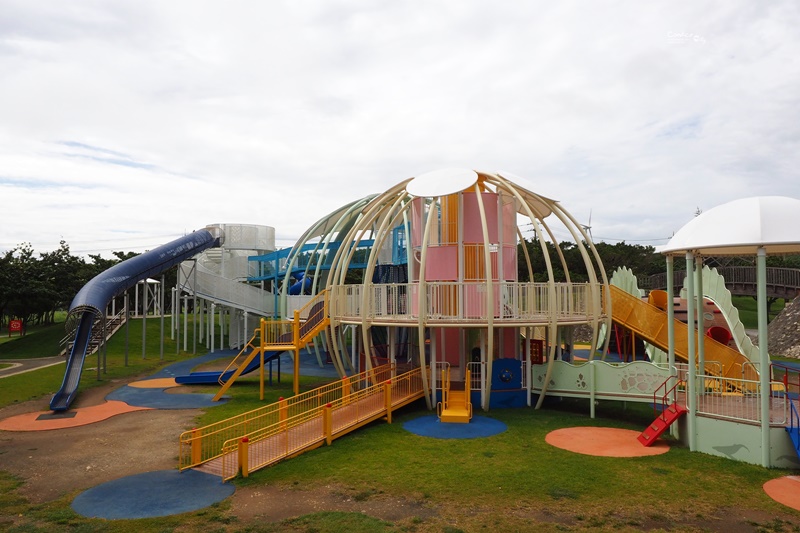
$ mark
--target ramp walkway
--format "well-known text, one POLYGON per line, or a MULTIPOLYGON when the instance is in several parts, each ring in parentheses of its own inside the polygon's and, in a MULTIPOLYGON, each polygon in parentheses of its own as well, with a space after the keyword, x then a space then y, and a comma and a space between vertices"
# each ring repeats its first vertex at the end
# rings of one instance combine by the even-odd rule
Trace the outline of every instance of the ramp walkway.
MULTIPOLYGON (((610 286, 612 314, 612 321, 632 331, 646 341, 665 351, 669 345, 667 312, 636 297, 615 286, 610 286)), ((705 349, 704 354, 706 364, 713 362, 708 371, 719 367, 722 377, 756 379, 752 374, 756 373, 748 358, 736 350, 716 341, 712 337, 705 336, 705 349), (745 372, 752 375, 745 377, 745 372)), ((676 319, 673 321, 675 336, 675 357, 688 362, 688 325, 676 319)), ((697 343, 697 332, 694 339, 697 343)))
POLYGON ((421 369, 388 364, 337 381, 324 386, 208 426, 187 431, 180 436, 179 451, 179 470, 193 469, 221 476, 226 482, 241 473, 245 477, 251 472, 318 447, 380 418, 385 418, 391 423, 392 411, 423 397, 421 369))

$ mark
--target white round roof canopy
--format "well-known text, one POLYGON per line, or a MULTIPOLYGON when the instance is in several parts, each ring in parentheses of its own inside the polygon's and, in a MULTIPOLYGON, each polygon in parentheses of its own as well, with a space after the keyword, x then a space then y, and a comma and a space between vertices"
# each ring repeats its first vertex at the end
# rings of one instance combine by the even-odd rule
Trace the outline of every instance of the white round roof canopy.
POLYGON ((659 247, 657 251, 667 255, 690 251, 696 251, 708 256, 718 255, 756 255, 759 248, 764 248, 768 254, 800 253, 800 200, 788 197, 773 196, 741 198, 715 207, 701 214, 682 227, 665 246, 659 247))
POLYGON ((478 179, 478 175, 474 170, 455 168, 447 168, 439 170, 428 172, 415 177, 406 185, 406 191, 413 196, 422 197, 438 197, 456 193, 464 190, 474 185, 478 179))

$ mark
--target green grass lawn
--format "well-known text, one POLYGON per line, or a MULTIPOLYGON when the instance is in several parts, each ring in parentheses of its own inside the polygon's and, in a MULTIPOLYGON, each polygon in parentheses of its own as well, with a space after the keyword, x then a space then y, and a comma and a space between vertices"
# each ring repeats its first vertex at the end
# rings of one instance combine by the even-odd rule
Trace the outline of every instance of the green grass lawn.
MULTIPOLYGON (((558 428, 589 425, 640 430, 653 419, 648 405, 600 402, 595 419, 589 418, 586 400, 565 400, 545 409, 499 409, 477 415, 494 417, 508 425, 508 431, 488 438, 452 441, 421 437, 403 430, 403 422, 429 413, 420 401, 395 413, 393 425, 378 421, 322 447, 234 481, 238 488, 281 487, 300 499, 311 488, 337 492, 342 498, 366 504, 391 496, 432 512, 394 522, 381 520, 362 513, 319 512, 276 523, 243 523, 231 510, 230 500, 196 512, 156 519, 107 521, 80 517, 69 507, 75 492, 47 504, 32 505, 18 491, 24 481, 3 472, 0 455, 0 530, 17 532, 65 530, 127 532, 237 531, 268 532, 359 532, 586 531, 716 531, 726 516, 761 512, 749 522, 752 532, 800 531, 800 514, 770 500, 760 488, 767 480, 790 473, 691 452, 673 441, 672 449, 665 455, 627 459, 584 456, 552 447, 545 442, 546 433, 558 428)), ((164 361, 159 358, 158 321, 148 321, 146 360, 141 357, 141 321, 132 321, 127 367, 125 363, 125 334, 119 334, 108 344, 108 369, 99 382, 95 370, 84 372, 80 391, 112 379, 149 375, 169 363, 192 355, 176 352, 175 342, 166 339, 164 361)), ((258 401, 258 380, 250 376, 230 388, 231 401, 197 416, 198 427, 291 395, 291 375, 284 374, 282 382, 267 388, 267 402, 258 401)), ((63 377, 63 365, 0 380, 0 406, 54 392, 63 377)), ((317 387, 325 380, 303 377, 302 389, 317 387)), ((197 392, 215 392, 217 387, 196 387, 197 392)), ((44 432, 41 438, 58 438, 58 432, 44 432)), ((87 360, 87 367, 96 366, 94 355, 87 360)))
MULTIPOLYGON (((732 296, 732 302, 739 312, 739 316, 742 323, 746 329, 758 329, 757 302, 754 298, 747 296, 732 296)), ((774 319, 783 309, 785 305, 785 300, 779 299, 773 303, 769 311, 769 320, 774 319)))

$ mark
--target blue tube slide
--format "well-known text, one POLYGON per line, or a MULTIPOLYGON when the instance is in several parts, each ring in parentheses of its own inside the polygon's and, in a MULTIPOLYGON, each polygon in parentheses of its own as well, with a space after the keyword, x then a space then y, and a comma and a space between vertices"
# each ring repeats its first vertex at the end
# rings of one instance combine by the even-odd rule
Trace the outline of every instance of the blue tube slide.
POLYGON ((303 272, 298 272, 295 276, 296 282, 292 285, 290 287, 288 291, 289 295, 299 295, 303 294, 304 290, 311 288, 311 281, 312 281, 310 277, 304 277, 303 272))
POLYGON ((54 411, 66 411, 75 397, 89 344, 92 337, 91 331, 96 318, 101 318, 109 302, 116 296, 124 292, 140 281, 161 273, 189 258, 209 248, 220 246, 223 240, 220 229, 211 227, 199 230, 115 265, 90 280, 78 293, 72 301, 67 319, 67 330, 74 328, 75 334, 74 342, 67 361, 65 376, 60 389, 52 398, 50 408, 54 411))
MULTIPOLYGON (((202 371, 192 372, 188 375, 176 376, 175 381, 180 384, 217 384, 227 382, 235 372, 236 368, 224 372, 216 371, 202 371)), ((260 368, 260 357, 255 357, 243 370, 241 374, 242 376, 260 368)), ((264 363, 277 359, 285 351, 267 351, 264 355, 264 363)))

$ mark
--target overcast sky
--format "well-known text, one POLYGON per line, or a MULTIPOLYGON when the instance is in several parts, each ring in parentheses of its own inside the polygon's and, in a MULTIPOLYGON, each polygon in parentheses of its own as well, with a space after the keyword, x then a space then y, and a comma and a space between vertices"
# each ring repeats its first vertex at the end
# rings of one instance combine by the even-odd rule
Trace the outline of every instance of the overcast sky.
POLYGON ((37 253, 53 250, 63 238, 75 256, 150 249, 213 222, 275 226, 279 246, 287 246, 317 219, 342 205, 416 175, 448 166, 510 172, 526 179, 524 186, 558 201, 580 221, 591 224, 595 240, 660 245, 700 210, 750 195, 800 196, 800 3, 794 0, 701 2, 405 1, 60 1, 0 0, 0 253, 28 241, 37 253))

